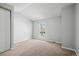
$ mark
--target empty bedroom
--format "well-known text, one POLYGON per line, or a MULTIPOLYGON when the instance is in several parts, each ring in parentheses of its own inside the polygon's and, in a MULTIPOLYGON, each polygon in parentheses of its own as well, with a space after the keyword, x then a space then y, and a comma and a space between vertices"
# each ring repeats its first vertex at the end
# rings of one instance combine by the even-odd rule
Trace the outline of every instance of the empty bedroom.
POLYGON ((0 56, 78 56, 79 54, 79 25, 78 27, 79 23, 79 4, 77 3, 0 3, 0 56))

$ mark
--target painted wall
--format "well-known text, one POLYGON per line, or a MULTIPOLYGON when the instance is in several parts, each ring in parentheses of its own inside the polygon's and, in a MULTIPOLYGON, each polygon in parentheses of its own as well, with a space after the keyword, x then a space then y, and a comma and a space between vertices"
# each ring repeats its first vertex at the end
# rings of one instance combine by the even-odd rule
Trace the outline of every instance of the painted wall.
POLYGON ((75 44, 76 40, 76 36, 75 38, 76 34, 75 36, 76 32, 75 27, 76 29, 75 24, 75 5, 69 5, 71 6, 66 6, 66 7, 62 9, 62 12, 61 17, 54 17, 47 19, 35 21, 33 23, 33 28, 34 26, 33 31, 34 31, 33 34, 33 38, 35 39, 39 39, 39 24, 42 23, 46 24, 47 31, 46 36, 46 40, 51 41, 58 42, 62 42, 63 46, 64 47, 72 49, 73 49, 77 48, 75 47, 76 45, 75 44))
POLYGON ((15 43, 20 42, 26 40, 28 40, 32 38, 32 21, 26 18, 22 15, 19 13, 15 13, 14 16, 14 41, 15 43))
POLYGON ((79 4, 76 4, 76 50, 79 51, 79 4))
POLYGON ((62 14, 62 35, 63 39, 62 37, 63 41, 63 47, 70 48, 71 49, 75 49, 75 40, 76 42, 75 33, 75 5, 71 5, 69 6, 68 6, 64 8, 63 7, 62 14))
POLYGON ((33 23, 33 28, 34 32, 33 33, 33 38, 35 39, 39 39, 39 24, 46 24, 46 30, 47 28, 45 37, 46 39, 44 40, 52 41, 61 42, 62 41, 61 38, 61 32, 60 34, 61 30, 60 32, 61 28, 61 25, 60 27, 61 23, 61 17, 59 16, 55 16, 57 17, 54 17, 47 19, 35 21, 33 23))

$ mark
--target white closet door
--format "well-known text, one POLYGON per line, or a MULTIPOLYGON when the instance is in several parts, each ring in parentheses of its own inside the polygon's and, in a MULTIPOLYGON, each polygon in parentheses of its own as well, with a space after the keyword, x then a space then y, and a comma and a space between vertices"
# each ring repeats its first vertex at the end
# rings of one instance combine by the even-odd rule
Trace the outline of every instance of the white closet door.
POLYGON ((10 49, 10 11, 6 10, 7 9, 0 8, 0 53, 5 51, 9 49, 10 49))

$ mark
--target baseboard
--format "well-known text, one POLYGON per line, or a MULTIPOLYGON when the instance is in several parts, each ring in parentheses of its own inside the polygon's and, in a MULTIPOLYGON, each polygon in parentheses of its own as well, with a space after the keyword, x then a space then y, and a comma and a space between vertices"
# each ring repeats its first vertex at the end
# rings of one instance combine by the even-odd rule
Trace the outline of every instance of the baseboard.
POLYGON ((54 42, 62 44, 62 42, 54 41, 54 42))
POLYGON ((77 51, 74 49, 62 46, 62 48, 67 49, 73 51, 77 51))
POLYGON ((50 40, 45 40, 43 41, 53 42, 61 44, 63 43, 61 42, 50 40))
MULTIPOLYGON (((22 41, 14 42, 14 44, 15 44, 26 41, 28 40, 21 40, 22 41)), ((27 39, 29 40, 31 39, 27 39)))
POLYGON ((77 56, 79 56, 79 50, 77 50, 75 51, 77 56))
POLYGON ((62 48, 73 51, 75 52, 78 57, 77 50, 75 49, 69 48, 62 46, 62 48))

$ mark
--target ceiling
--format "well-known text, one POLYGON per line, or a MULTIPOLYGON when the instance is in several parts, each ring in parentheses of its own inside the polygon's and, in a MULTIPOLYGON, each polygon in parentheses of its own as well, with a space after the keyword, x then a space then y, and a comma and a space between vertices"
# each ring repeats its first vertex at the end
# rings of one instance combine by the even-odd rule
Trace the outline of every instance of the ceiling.
POLYGON ((60 16, 62 9, 63 8, 66 6, 73 4, 71 3, 10 3, 10 5, 14 6, 14 11, 17 12, 21 13, 23 15, 28 18, 32 20, 39 20, 48 18, 56 16, 60 16))

